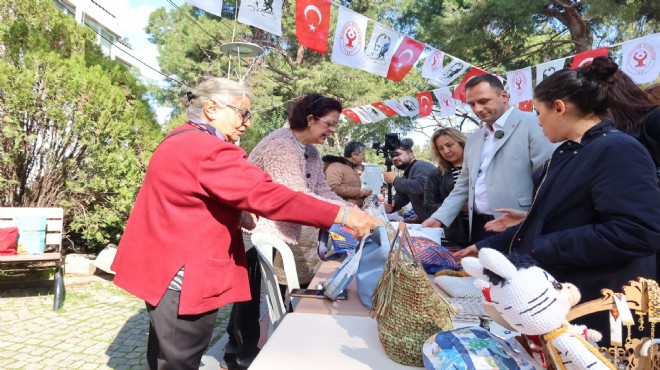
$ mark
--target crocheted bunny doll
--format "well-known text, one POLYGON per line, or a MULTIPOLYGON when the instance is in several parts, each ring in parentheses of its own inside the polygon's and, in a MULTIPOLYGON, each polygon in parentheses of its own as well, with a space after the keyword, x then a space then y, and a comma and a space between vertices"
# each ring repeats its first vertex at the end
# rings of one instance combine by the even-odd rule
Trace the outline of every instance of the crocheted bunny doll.
POLYGON ((557 369, 581 369, 598 370, 615 369, 613 365, 577 332, 577 328, 571 328, 566 319, 569 309, 580 300, 579 290, 573 285, 568 283, 560 284, 548 273, 535 265, 535 261, 529 256, 513 255, 508 258, 496 250, 485 248, 480 250, 478 259, 471 257, 464 258, 461 262, 465 270, 477 279, 478 285, 483 287, 485 282, 490 282, 489 298, 496 310, 514 331, 527 335, 542 335, 548 348, 551 359, 557 369))

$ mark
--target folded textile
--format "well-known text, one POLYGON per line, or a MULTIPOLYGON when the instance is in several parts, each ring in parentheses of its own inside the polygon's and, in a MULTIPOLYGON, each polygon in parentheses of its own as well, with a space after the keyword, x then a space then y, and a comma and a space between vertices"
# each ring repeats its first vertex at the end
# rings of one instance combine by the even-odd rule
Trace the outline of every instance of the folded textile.
POLYGON ((480 299, 483 297, 482 293, 474 284, 475 278, 471 277, 458 277, 441 275, 443 276, 436 276, 433 280, 435 284, 436 284, 451 297, 458 298, 476 298, 480 299))

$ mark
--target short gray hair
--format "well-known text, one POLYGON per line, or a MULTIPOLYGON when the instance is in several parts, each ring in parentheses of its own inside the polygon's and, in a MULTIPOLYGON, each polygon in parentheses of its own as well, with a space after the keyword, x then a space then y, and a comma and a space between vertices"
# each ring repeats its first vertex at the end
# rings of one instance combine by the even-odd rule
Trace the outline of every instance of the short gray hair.
POLYGON ((246 97, 251 100, 251 94, 249 89, 240 83, 229 79, 212 77, 205 80, 200 83, 195 87, 186 93, 186 97, 184 97, 183 101, 189 118, 199 118, 203 109, 204 103, 209 100, 215 100, 221 103, 226 104, 232 100, 238 98, 242 98, 246 97))

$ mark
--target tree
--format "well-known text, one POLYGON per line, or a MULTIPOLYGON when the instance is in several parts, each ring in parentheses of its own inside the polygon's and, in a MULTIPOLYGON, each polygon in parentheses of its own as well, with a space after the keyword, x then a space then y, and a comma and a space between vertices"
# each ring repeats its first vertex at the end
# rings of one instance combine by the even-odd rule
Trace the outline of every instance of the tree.
POLYGON ((0 132, 0 200, 3 206, 63 206, 66 211, 67 228, 73 241, 82 242, 89 251, 97 250, 109 242, 118 242, 138 189, 151 153, 163 135, 147 102, 143 97, 147 90, 121 64, 108 60, 94 42, 96 36, 92 30, 76 24, 74 20, 56 9, 51 1, 16 1, 0 0, 0 16, 3 26, 0 32, 0 132))

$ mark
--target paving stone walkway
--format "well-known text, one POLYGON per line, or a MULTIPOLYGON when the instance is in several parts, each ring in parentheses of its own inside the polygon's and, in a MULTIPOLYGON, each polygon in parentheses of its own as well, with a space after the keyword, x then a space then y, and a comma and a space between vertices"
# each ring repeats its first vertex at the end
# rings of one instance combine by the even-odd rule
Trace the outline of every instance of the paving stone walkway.
MULTIPOLYGON (((148 316, 143 302, 113 285, 111 281, 96 276, 77 279, 65 279, 66 297, 63 308, 57 312, 52 311, 53 299, 52 288, 11 289, 0 291, 0 369, 143 369, 147 342, 148 316)), ((231 305, 220 309, 211 345, 224 336, 231 305)))

